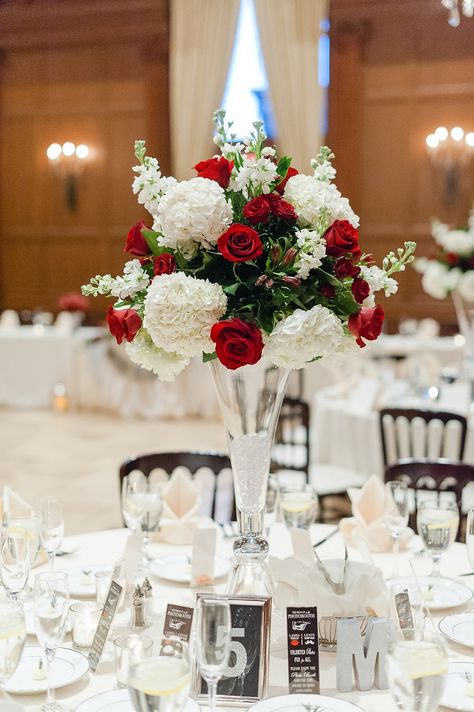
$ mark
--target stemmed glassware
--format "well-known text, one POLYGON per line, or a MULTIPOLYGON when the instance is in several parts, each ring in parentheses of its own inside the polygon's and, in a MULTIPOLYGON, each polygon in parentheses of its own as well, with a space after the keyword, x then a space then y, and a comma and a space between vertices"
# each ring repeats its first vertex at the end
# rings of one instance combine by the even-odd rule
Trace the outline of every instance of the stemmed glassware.
POLYGON ((393 541, 393 577, 397 576, 398 569, 399 547, 399 543, 400 537, 408 523, 409 515, 408 488, 406 483, 402 481, 391 481, 386 483, 385 489, 384 512, 384 518, 385 522, 393 541))
POLYGON ((47 701, 42 707, 42 712, 60 712, 64 708, 56 702, 52 683, 53 679, 53 665, 56 651, 64 637, 67 623, 69 606, 68 578, 66 573, 50 571, 36 574, 34 590, 34 625, 37 638, 44 650, 47 663, 48 686, 47 701))
POLYGON ((134 532, 138 530, 141 526, 144 513, 144 495, 147 485, 145 476, 142 472, 134 471, 123 478, 122 482, 121 497, 122 514, 126 526, 134 532))
POLYGON ((143 495, 143 515, 141 521, 141 527, 143 534, 143 538, 142 561, 141 566, 145 568, 149 565, 150 559, 148 552, 148 547, 150 540, 150 534, 158 529, 161 520, 163 508, 162 484, 154 481, 150 477, 147 482, 143 495))
POLYGON ((24 612, 22 606, 17 601, 11 600, 2 600, 0 603, 0 691, 2 686, 14 673, 20 660, 26 636, 26 628, 24 612))
POLYGON ((469 562, 473 570, 474 568, 474 508, 470 508, 467 515, 466 530, 466 544, 469 562))
POLYGON ((433 564, 431 576, 441 576, 440 567, 440 562, 442 554, 448 549, 455 540, 459 524, 459 512, 455 501, 446 499, 441 501, 433 500, 425 500, 418 505, 417 524, 418 532, 422 539, 424 545, 431 555, 433 564))
POLYGON ((41 498, 40 503, 40 533, 41 543, 48 555, 51 572, 54 567, 54 558, 62 543, 64 535, 64 522, 61 502, 58 498, 51 496, 46 496, 41 498))
POLYGON ((164 638, 162 642, 160 654, 152 657, 145 657, 130 667, 128 677, 128 688, 134 709, 138 712, 182 712, 188 700, 191 678, 189 651, 187 645, 182 641, 176 638, 164 638))
MULTIPOLYGON (((40 544, 39 523, 39 516, 32 510, 25 510, 21 513, 17 513, 5 512, 3 516, 3 526, 7 527, 11 530, 24 532, 28 541, 30 564, 32 568, 36 559, 40 544)), ((31 586, 26 585, 21 592, 20 596, 22 600, 31 599, 33 595, 33 590, 31 586)))
POLYGON ((197 600, 196 615, 196 655, 199 672, 207 684, 209 701, 209 711, 214 712, 217 687, 217 683, 222 676, 228 664, 231 638, 231 612, 229 603, 221 599, 209 597, 202 597, 197 600))
POLYGON ((30 542, 27 533, 24 529, 18 528, 11 526, 3 526, 0 532, 0 570, 2 583, 10 597, 17 600, 20 594, 26 586, 31 567, 30 550, 30 542))

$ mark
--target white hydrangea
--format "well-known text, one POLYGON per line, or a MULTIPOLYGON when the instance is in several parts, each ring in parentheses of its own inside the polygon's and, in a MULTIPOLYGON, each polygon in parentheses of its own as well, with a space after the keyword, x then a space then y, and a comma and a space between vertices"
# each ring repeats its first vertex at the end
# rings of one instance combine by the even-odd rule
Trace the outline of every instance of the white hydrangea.
POLYGON ((324 239, 315 231, 304 228, 296 231, 297 240, 297 244, 299 248, 297 277, 301 279, 307 279, 311 270, 318 268, 326 254, 326 244, 324 239))
POLYGON ((335 314, 325 307, 317 305, 307 311, 297 309, 289 316, 276 324, 271 334, 267 337, 265 347, 265 356, 271 360, 275 365, 293 369, 303 368, 310 361, 333 353, 341 347, 344 333, 341 321, 335 314))
POLYGON ((189 364, 190 359, 181 356, 175 353, 169 353, 155 346, 147 332, 142 328, 136 335, 133 341, 127 343, 125 347, 127 354, 131 361, 139 365, 146 370, 154 372, 162 381, 173 381, 178 374, 189 364))
POLYGON ((335 185, 303 174, 297 174, 289 179, 285 187, 284 198, 293 205, 298 216, 298 226, 318 228, 322 209, 326 209, 330 224, 336 220, 347 220, 356 228, 359 224, 359 218, 351 209, 348 199, 342 196, 335 185))
POLYGON ((474 252, 474 231, 470 232, 462 230, 451 230, 453 231, 448 231, 439 236, 438 242, 446 252, 451 252, 461 256, 467 256, 474 252))
POLYGON ((450 269, 435 260, 427 260, 422 266, 418 265, 418 270, 423 269, 422 285, 424 290, 431 296, 437 299, 445 299, 452 291, 456 289, 462 274, 461 270, 457 269, 450 269))
POLYGON ((171 352, 189 358, 204 352, 214 352, 214 345, 210 338, 211 327, 222 317, 226 310, 227 298, 219 284, 212 283, 207 280, 197 279, 181 272, 176 272, 172 274, 155 277, 150 286, 145 300, 143 324, 155 345, 167 352, 171 352))
POLYGON ((244 158, 242 165, 236 174, 230 181, 230 188, 235 191, 242 192, 245 198, 248 198, 250 193, 254 194, 260 190, 264 194, 269 194, 271 191, 271 186, 279 178, 275 163, 269 158, 263 157, 258 159, 244 158))
POLYGON ((180 250, 186 258, 191 258, 196 252, 199 245, 208 248, 216 244, 218 239, 231 223, 233 216, 232 207, 226 200, 224 191, 217 182, 206 178, 198 177, 186 181, 182 181, 171 187, 161 199, 159 204, 157 217, 162 235, 157 239, 160 245, 180 250))
POLYGON ((383 289, 387 298, 398 291, 398 282, 393 278, 388 276, 384 270, 375 265, 373 266, 365 266, 361 267, 361 274, 360 276, 368 282, 372 294, 383 289))
POLYGON ((122 299, 126 299, 134 296, 139 292, 144 290, 148 287, 150 280, 147 274, 143 269, 138 258, 127 262, 124 267, 123 276, 119 276, 114 279, 110 285, 109 293, 113 296, 122 299))
POLYGON ((159 203, 164 193, 178 181, 173 177, 166 177, 162 176, 157 159, 152 157, 144 157, 144 163, 133 167, 133 171, 138 173, 132 184, 132 190, 134 194, 138 194, 137 198, 139 203, 144 205, 145 209, 156 219, 159 203))
POLYGON ((474 302, 474 271, 469 271, 462 274, 459 279, 457 286, 457 291, 462 298, 468 302, 474 302))

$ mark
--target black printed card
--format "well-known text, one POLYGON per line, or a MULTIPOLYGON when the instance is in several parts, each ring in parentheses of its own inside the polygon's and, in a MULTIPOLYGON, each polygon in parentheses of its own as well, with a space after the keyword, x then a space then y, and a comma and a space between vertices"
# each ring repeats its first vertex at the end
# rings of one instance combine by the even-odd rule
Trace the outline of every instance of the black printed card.
POLYGON ((292 694, 319 694, 319 649, 317 607, 302 608, 290 607, 287 610, 288 661, 289 691, 292 694))

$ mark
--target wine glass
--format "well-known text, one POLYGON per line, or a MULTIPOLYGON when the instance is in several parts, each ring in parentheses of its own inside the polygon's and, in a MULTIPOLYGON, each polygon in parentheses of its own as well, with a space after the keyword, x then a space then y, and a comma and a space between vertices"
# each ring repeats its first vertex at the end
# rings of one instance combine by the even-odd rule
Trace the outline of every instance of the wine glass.
POLYGON ((214 712, 217 684, 228 664, 231 638, 231 611, 228 601, 210 597, 200 597, 197 602, 196 619, 196 655, 199 672, 207 684, 210 712, 214 712))
POLYGON ((54 658, 58 647, 63 640, 67 624, 69 604, 68 579, 66 572, 48 572, 36 574, 34 590, 34 606, 33 611, 35 632, 39 642, 44 650, 47 663, 48 687, 46 703, 42 707, 42 712, 60 712, 64 708, 56 702, 52 683, 54 658))
POLYGON ((466 544, 469 561, 472 569, 474 569, 474 508, 470 508, 467 515, 466 530, 466 544))
POLYGON ((448 660, 446 647, 434 631, 415 629, 405 629, 399 639, 394 641, 390 644, 387 656, 387 670, 390 690, 398 708, 404 712, 434 712, 438 707, 446 681, 448 669, 448 660))
MULTIPOLYGON (((18 531, 25 532, 29 546, 30 566, 33 566, 36 559, 39 548, 40 541, 39 528, 39 516, 32 510, 25 510, 23 513, 17 513, 5 512, 3 518, 3 526, 18 531)), ((20 596, 22 600, 31 600, 33 593, 33 588, 27 584, 21 592, 20 596)))
POLYGON ((297 528, 308 529, 315 520, 318 510, 318 498, 316 492, 312 486, 305 483, 297 485, 281 487, 280 494, 280 507, 284 522, 288 528, 297 528))
POLYGON ((418 532, 422 539, 424 545, 431 555, 433 564, 431 576, 441 576, 440 567, 440 562, 442 554, 448 549, 455 540, 459 524, 459 514, 456 502, 452 500, 426 500, 421 502, 418 508, 417 523, 418 532))
POLYGON ((46 496, 41 498, 40 503, 40 533, 41 543, 47 554, 49 559, 51 572, 54 567, 54 558, 62 543, 64 535, 64 522, 61 502, 58 498, 51 496, 46 496))
POLYGON ((27 582, 31 567, 30 552, 30 542, 27 532, 23 529, 12 526, 6 526, 1 529, 0 536, 0 571, 2 583, 10 597, 17 599, 25 587, 27 582))
POLYGON ((26 636, 26 626, 24 613, 22 605, 16 601, 12 600, 2 600, 0 603, 0 688, 14 673, 20 660, 26 636))
POLYGON ((140 528, 142 522, 144 511, 144 501, 143 496, 147 485, 145 475, 141 472, 135 471, 124 477, 122 481, 121 498, 122 515, 126 526, 134 532, 140 528))
POLYGON ((142 495, 143 507, 143 515, 141 521, 141 527, 143 534, 143 538, 142 559, 141 566, 146 569, 150 561, 148 553, 148 547, 150 540, 150 533, 158 529, 161 519, 163 509, 162 484, 149 479, 142 495))
POLYGON ((402 481, 392 481, 386 483, 385 488, 384 511, 384 518, 385 522, 393 541, 393 579, 397 574, 399 551, 399 543, 400 537, 408 523, 409 515, 408 492, 407 484, 402 481))
POLYGON ((191 678, 189 651, 185 642, 175 638, 163 638, 159 655, 142 659, 130 667, 128 675, 128 688, 134 709, 138 712, 182 712, 188 700, 191 678))

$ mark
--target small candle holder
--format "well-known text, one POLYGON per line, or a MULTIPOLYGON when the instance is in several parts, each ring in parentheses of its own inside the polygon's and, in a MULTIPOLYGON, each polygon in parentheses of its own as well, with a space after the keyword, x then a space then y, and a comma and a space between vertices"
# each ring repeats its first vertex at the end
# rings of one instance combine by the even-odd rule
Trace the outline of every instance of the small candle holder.
POLYGON ((91 601, 73 603, 70 607, 72 630, 72 640, 74 649, 82 651, 87 650, 91 647, 98 624, 101 613, 103 609, 103 604, 98 603, 91 601))

